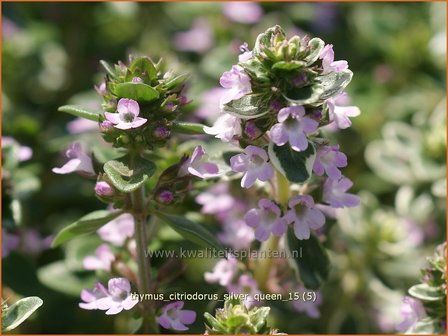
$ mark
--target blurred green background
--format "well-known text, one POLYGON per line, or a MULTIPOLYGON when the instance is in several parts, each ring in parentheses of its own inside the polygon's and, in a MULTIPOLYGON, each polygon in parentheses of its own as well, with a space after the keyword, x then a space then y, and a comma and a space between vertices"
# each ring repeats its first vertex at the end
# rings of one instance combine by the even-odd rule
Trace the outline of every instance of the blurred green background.
MULTIPOLYGON (((316 321, 281 307, 272 307, 275 326, 285 333, 353 333, 393 332, 401 298, 408 287, 418 281, 420 267, 435 245, 445 240, 446 82, 446 3, 255 3, 264 14, 250 23, 225 13, 225 3, 137 3, 111 2, 104 3, 2 3, 3 48, 2 79, 2 133, 33 149, 33 157, 3 176, 3 227, 23 237, 20 248, 3 259, 3 298, 13 301, 20 296, 37 295, 44 299, 44 305, 19 331, 23 333, 97 333, 130 332, 128 322, 120 316, 113 320, 99 312, 84 311, 78 308, 80 284, 91 282, 91 274, 74 271, 70 274, 53 265, 70 256, 69 248, 50 250, 44 239, 87 212, 104 207, 92 194, 93 182, 84 180, 74 174, 61 177, 52 173, 51 168, 61 164, 61 152, 69 143, 78 138, 76 124, 66 128, 72 118, 56 111, 59 106, 72 102, 99 108, 101 100, 92 87, 101 83, 103 74, 98 63, 101 58, 110 62, 125 61, 129 53, 147 55, 155 59, 162 57, 180 71, 193 74, 186 95, 193 102, 186 107, 187 118, 211 123, 218 113, 217 104, 207 103, 205 92, 219 85, 219 76, 236 62, 240 44, 247 41, 251 49, 257 35, 270 26, 280 24, 288 34, 317 36, 334 45, 336 59, 346 59, 355 76, 348 88, 352 103, 361 109, 361 116, 354 118, 352 128, 329 135, 349 157, 349 165, 344 174, 354 180, 354 189, 363 199, 362 207, 341 213, 327 238, 335 269, 331 280, 323 289, 322 319, 316 321), (33 244, 25 241, 26 232, 35 229, 33 244)), ((200 267, 193 262, 183 278, 183 287, 195 291, 203 284, 200 267)), ((99 136, 83 131, 82 138, 93 146, 99 136)), ((204 332, 200 318, 190 332, 204 332)))

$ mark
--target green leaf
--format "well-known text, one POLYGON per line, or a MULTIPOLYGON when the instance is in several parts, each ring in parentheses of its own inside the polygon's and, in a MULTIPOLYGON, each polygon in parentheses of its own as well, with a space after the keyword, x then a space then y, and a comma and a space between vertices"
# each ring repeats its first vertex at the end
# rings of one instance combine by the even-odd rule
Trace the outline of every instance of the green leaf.
POLYGON ((292 256, 297 253, 300 257, 296 259, 289 259, 294 270, 307 289, 317 290, 328 277, 330 270, 330 263, 328 255, 325 249, 314 235, 311 235, 308 240, 298 240, 295 235, 292 229, 289 229, 287 233, 287 246, 292 256))
POLYGON ((287 93, 282 95, 286 100, 296 105, 304 105, 313 104, 319 101, 321 95, 323 91, 322 87, 318 84, 314 83, 316 84, 298 88, 292 87, 287 93))
POLYGON ((215 238, 212 234, 201 225, 197 223, 191 221, 184 217, 176 215, 170 215, 156 212, 156 216, 165 222, 186 239, 195 243, 203 247, 209 247, 213 248, 217 250, 223 250, 223 248, 219 242, 215 238))
POLYGON ((331 72, 318 77, 316 79, 320 85, 322 91, 319 97, 322 101, 335 96, 343 91, 350 82, 352 78, 353 74, 350 70, 346 70, 341 72, 331 72))
POLYGON ((318 59, 321 52, 324 47, 325 43, 319 38, 314 38, 309 41, 308 46, 309 53, 304 59, 306 65, 310 65, 313 63, 318 59))
POLYGON ((104 170, 107 175, 115 187, 119 190, 126 193, 132 192, 142 185, 145 181, 153 175, 156 169, 155 164, 151 161, 138 157, 134 159, 132 164, 127 156, 118 159, 109 161, 104 164, 104 170))
POLYGON ((59 232, 53 241, 52 247, 56 247, 69 240, 81 235, 86 234, 93 233, 101 227, 114 219, 123 213, 120 211, 112 212, 105 210, 99 210, 90 213, 84 216, 72 224, 66 227, 59 232))
POLYGON ((115 69, 107 62, 103 60, 100 60, 100 63, 103 67, 109 76, 113 78, 116 78, 117 76, 115 69))
POLYGON ((204 125, 196 123, 184 122, 174 122, 172 128, 173 131, 178 133, 185 134, 205 134, 204 129, 203 131, 204 125))
POLYGON ((264 95, 256 94, 248 94, 236 100, 233 100, 223 106, 223 111, 231 114, 243 119, 249 119, 259 117, 268 113, 269 109, 268 102, 269 98, 264 95))
POLYGON ((84 108, 80 106, 72 105, 65 105, 58 108, 58 111, 68 113, 78 117, 98 122, 102 113, 101 111, 97 112, 98 111, 91 111, 84 108))
POLYGON ((167 80, 164 84, 165 89, 169 90, 173 90, 184 84, 186 80, 190 77, 190 74, 186 73, 184 74, 179 75, 167 80))
POLYGON ((7 308, 6 312, 3 312, 2 321, 2 327, 3 331, 9 331, 14 329, 22 323, 34 312, 43 304, 43 300, 36 296, 27 297, 20 300, 15 303, 7 308))
POLYGON ((75 297, 79 297, 81 290, 88 288, 92 288, 98 280, 98 277, 92 272, 74 273, 69 269, 64 261, 56 261, 40 268, 38 272, 38 278, 40 283, 56 291, 75 297))
POLYGON ((445 298, 444 293, 437 287, 430 286, 427 284, 418 284, 413 286, 412 286, 408 291, 410 295, 414 297, 423 301, 435 301, 444 300, 445 298))
POLYGON ((306 64, 305 62, 293 60, 288 62, 282 61, 276 62, 272 67, 272 69, 276 69, 288 71, 295 70, 301 68, 303 68, 306 64))
POLYGON ((148 102, 159 98, 159 94, 157 90, 146 84, 142 83, 137 83, 129 82, 127 83, 121 83, 113 85, 111 89, 114 94, 120 98, 125 98, 132 99, 138 101, 143 101, 148 102))
POLYGON ((131 71, 133 75, 140 76, 145 72, 151 81, 157 79, 157 71, 152 61, 147 57, 139 57, 134 60, 130 66, 130 71, 131 71))
POLYGON ((308 147, 305 151, 299 152, 295 151, 290 147, 289 143, 282 146, 278 146, 271 142, 268 148, 269 157, 273 166, 283 174, 290 182, 303 183, 307 181, 312 176, 312 169, 316 156, 316 152, 313 144, 310 141, 308 147))

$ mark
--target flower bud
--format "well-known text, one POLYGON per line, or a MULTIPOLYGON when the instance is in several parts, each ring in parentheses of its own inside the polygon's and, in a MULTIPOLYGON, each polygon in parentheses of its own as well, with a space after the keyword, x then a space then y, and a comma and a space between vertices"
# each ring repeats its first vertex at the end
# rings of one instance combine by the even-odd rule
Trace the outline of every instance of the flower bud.
POLYGON ((262 132, 256 125, 254 121, 250 120, 251 121, 247 121, 245 125, 244 131, 248 138, 252 140, 258 138, 262 133, 262 132))
POLYGON ((106 83, 104 82, 100 83, 99 85, 95 85, 95 89, 98 94, 102 96, 106 95, 107 93, 106 87, 106 83))
POLYGON ((170 135, 170 131, 167 127, 161 126, 159 126, 155 128, 153 132, 153 136, 158 139, 162 140, 168 138, 170 135))
POLYGON ((170 204, 174 200, 174 196, 172 192, 167 190, 164 190, 158 194, 157 199, 158 202, 164 204, 170 204))
POLYGON ((105 120, 100 123, 100 129, 102 132, 106 132, 114 128, 113 123, 108 120, 105 120))
POLYGON ((114 190, 107 182, 103 181, 98 181, 95 186, 95 192, 98 196, 102 197, 109 196, 113 196, 114 194, 114 190))
POLYGON ((142 78, 138 77, 133 77, 132 80, 133 83, 143 83, 143 82, 142 78))

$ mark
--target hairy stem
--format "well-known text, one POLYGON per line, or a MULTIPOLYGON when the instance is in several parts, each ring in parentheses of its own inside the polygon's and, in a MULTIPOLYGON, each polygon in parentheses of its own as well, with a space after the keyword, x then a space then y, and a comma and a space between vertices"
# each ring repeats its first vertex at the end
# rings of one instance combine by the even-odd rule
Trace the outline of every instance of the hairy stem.
MULTIPOLYGON (((268 281, 271 270, 273 260, 271 258, 272 252, 278 249, 278 245, 281 237, 271 235, 267 241, 263 242, 260 248, 260 257, 255 274, 255 278, 257 282, 259 289, 265 292, 269 292, 268 285, 268 281)), ((289 185, 288 181, 281 173, 277 171, 276 174, 276 201, 282 206, 286 207, 288 202, 289 196, 289 185)))

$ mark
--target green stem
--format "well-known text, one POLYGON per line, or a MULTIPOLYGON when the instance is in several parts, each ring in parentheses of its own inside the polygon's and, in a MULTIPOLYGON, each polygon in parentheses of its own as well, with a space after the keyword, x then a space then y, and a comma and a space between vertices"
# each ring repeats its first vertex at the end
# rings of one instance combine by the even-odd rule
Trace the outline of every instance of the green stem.
MULTIPOLYGON (((145 203, 145 190, 143 186, 131 193, 132 207, 132 214, 134 219, 135 229, 135 237, 137 248, 138 278, 138 288, 140 294, 148 294, 152 292, 151 279, 151 267, 149 258, 146 257, 145 252, 148 246, 146 229, 147 223, 147 217, 144 205, 145 203)), ((148 300, 149 301, 143 301, 144 310, 143 323, 143 332, 145 333, 158 332, 158 326, 155 317, 153 302, 148 300)))
MULTIPOLYGON (((280 237, 275 236, 271 235, 267 241, 263 242, 260 248, 260 257, 255 274, 255 278, 257 282, 259 289, 265 292, 269 291, 267 284, 268 280, 271 270, 273 260, 270 257, 273 251, 277 250, 280 239, 280 237)), ((289 182, 281 173, 277 171, 276 174, 276 201, 282 206, 286 208, 289 198, 289 182)))

